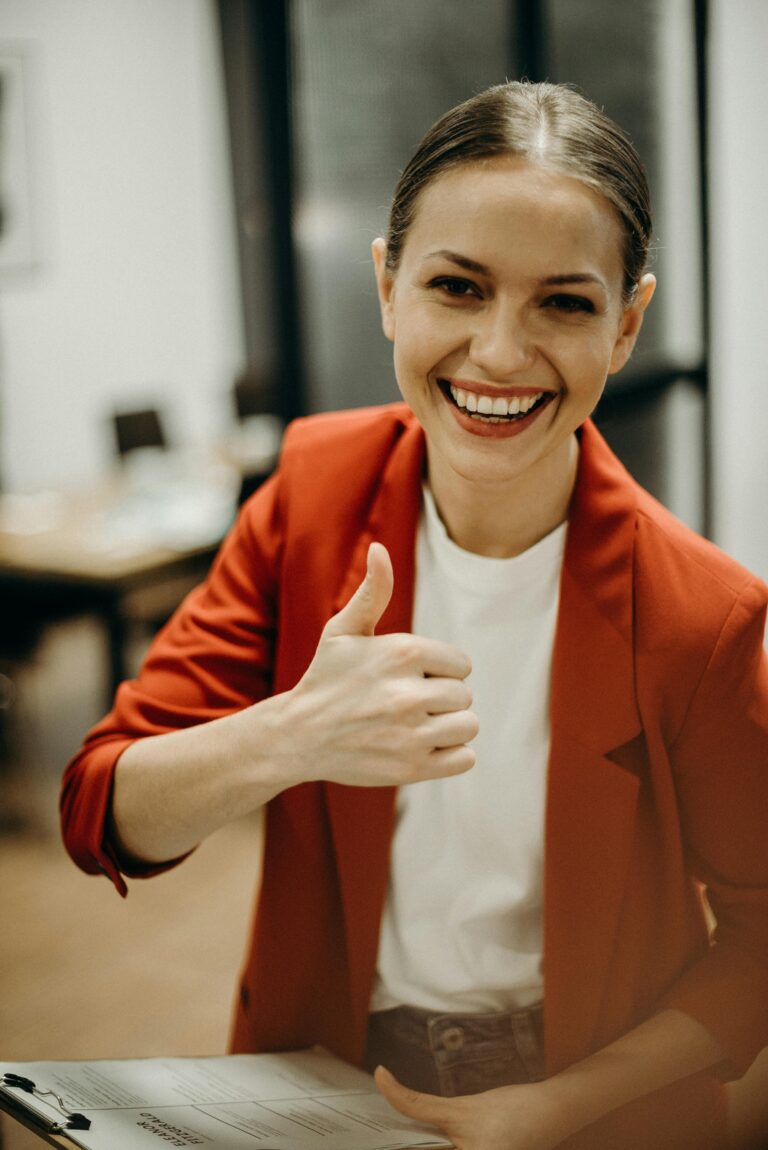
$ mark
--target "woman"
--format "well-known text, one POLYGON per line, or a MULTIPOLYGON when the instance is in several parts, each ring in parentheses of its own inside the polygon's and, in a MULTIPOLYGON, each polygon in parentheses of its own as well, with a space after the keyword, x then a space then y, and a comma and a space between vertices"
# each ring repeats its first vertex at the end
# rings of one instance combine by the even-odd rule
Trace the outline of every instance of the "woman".
POLYGON ((642 166, 624 135, 591 104, 565 87, 511 83, 491 89, 449 112, 428 134, 398 183, 387 236, 372 246, 382 316, 405 405, 310 418, 289 428, 278 472, 247 505, 205 585, 186 602, 67 770, 62 801, 65 840, 77 863, 126 887, 120 872, 143 877, 175 863, 216 827, 259 806, 267 808, 264 877, 234 1025, 233 1050, 288 1049, 320 1044, 378 1071, 378 1087, 403 1112, 436 1125, 462 1150, 568 1147, 715 1148, 725 1139, 722 1079, 742 1073, 768 1038, 768 858, 765 847, 768 675, 762 644, 767 588, 672 518, 630 479, 588 421, 608 377, 628 361, 655 285, 645 269, 651 226, 642 166), (719 927, 709 940, 699 884, 704 885, 719 927))

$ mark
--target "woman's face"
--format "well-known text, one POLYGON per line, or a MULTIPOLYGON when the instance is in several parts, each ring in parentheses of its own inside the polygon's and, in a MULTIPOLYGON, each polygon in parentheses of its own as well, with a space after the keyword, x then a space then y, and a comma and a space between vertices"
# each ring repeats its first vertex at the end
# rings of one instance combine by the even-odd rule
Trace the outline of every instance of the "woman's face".
POLYGON ((385 334, 394 342, 395 368, 400 390, 426 431, 430 466, 480 482, 549 476, 571 457, 574 430, 593 412, 608 375, 619 370, 628 359, 654 286, 653 276, 643 278, 635 301, 627 308, 622 301, 622 229, 609 201, 580 182, 516 157, 499 157, 464 165, 441 174, 421 193, 396 273, 386 271, 384 240, 375 241, 373 251, 385 334))

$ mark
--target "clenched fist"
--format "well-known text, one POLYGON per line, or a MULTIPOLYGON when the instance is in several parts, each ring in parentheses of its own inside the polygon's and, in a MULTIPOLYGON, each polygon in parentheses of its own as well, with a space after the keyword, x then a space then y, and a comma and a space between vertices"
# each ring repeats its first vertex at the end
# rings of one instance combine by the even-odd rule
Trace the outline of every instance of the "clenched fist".
POLYGON ((465 772, 475 764, 475 754, 467 744, 478 734, 478 719, 471 709, 472 695, 465 681, 472 669, 468 655, 446 643, 409 634, 375 636, 376 627, 391 598, 394 580, 389 554, 381 544, 373 543, 369 549, 367 575, 345 607, 326 624, 314 657, 303 678, 290 693, 290 740, 293 752, 304 759, 301 773, 305 779, 323 779, 355 786, 397 785, 465 772))

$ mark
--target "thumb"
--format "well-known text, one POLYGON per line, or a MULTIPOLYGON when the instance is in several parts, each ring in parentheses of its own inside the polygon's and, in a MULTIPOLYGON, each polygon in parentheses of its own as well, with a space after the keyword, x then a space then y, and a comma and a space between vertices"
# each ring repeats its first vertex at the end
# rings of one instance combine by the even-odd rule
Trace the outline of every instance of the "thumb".
POLYGON ((366 576, 345 606, 327 622, 323 634, 332 636, 349 635, 372 635, 391 598, 394 584, 394 577, 389 553, 381 543, 372 542, 368 551, 366 576))
POLYGON ((374 1076, 379 1091, 396 1110, 414 1120, 435 1126, 445 1131, 450 1119, 453 1100, 434 1095, 417 1092, 404 1086, 383 1066, 377 1066, 374 1076))

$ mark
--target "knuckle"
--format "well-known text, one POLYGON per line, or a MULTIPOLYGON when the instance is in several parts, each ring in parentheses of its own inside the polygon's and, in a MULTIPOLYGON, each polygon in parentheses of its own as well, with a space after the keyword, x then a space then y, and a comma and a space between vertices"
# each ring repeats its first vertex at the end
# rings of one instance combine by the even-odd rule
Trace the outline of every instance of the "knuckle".
POLYGON ((385 696, 384 710, 387 715, 398 720, 413 711, 414 705, 413 693, 405 682, 401 679, 394 679, 388 685, 385 696))
POLYGON ((450 771, 451 774, 460 774, 465 773, 471 769, 476 764, 476 756, 473 750, 468 747, 464 746, 457 749, 451 760, 450 771))
POLYGON ((394 728, 388 738, 390 753, 396 756, 400 763, 404 766, 407 762, 412 752, 412 737, 411 733, 401 726, 394 728))
POLYGON ((411 756, 403 755, 399 762, 395 775, 395 781, 397 785, 407 785, 419 781, 424 777, 423 766, 411 756))
POLYGON ((374 589, 369 579, 366 578, 358 587, 350 601, 366 607, 374 601, 374 589))
POLYGON ((415 637, 410 634, 401 633, 395 635, 389 636, 391 657, 395 666, 402 667, 410 667, 413 663, 418 650, 418 643, 415 637))

